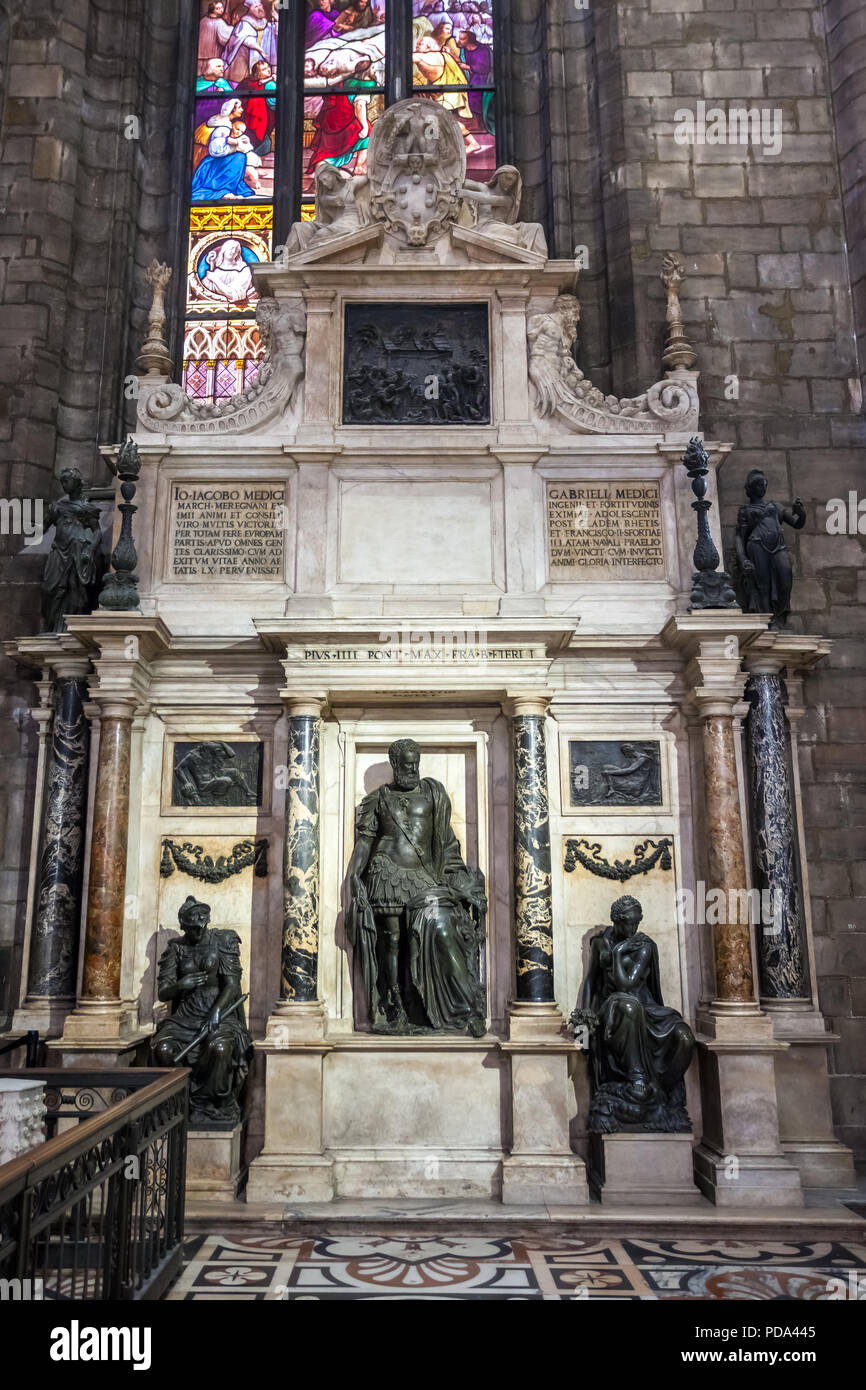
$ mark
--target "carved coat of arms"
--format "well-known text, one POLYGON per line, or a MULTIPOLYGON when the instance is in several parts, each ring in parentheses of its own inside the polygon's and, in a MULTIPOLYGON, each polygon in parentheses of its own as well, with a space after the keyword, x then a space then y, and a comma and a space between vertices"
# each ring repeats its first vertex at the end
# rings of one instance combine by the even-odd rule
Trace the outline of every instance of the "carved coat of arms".
POLYGON ((417 98, 392 107, 373 125, 368 164, 373 209, 387 222, 389 231, 410 246, 421 246, 440 235, 449 223, 455 221, 459 210, 458 199, 466 175, 466 154, 458 123, 428 98, 417 98))

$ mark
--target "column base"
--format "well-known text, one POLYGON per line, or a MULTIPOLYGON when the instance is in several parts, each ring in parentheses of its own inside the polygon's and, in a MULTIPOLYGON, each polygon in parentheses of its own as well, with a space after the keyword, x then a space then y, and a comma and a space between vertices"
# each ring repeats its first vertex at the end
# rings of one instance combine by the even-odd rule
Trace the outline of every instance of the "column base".
POLYGON ((575 1154, 550 1155, 513 1154, 502 1161, 502 1204, 509 1205, 585 1206, 589 1204, 589 1189, 584 1162, 575 1154))
POLYGON ((187 1199, 191 1201, 222 1202, 230 1203, 235 1201, 242 1172, 241 1152, 245 1120, 230 1130, 188 1130, 187 1142, 186 1185, 187 1199))
POLYGON ((695 1184, 693 1165, 693 1136, 689 1134, 619 1132, 611 1134, 594 1134, 590 1136, 590 1182, 593 1193, 606 1206, 689 1206, 701 1204, 702 1196, 695 1184))
POLYGON ((138 1026, 137 1004, 133 1001, 107 1001, 80 999, 74 1011, 66 1017, 62 1036, 55 1043, 56 1050, 60 1052, 63 1066, 77 1066, 86 1061, 95 1066, 129 1066, 139 1045, 150 1036, 152 1029, 142 1030, 138 1026))
POLYGON ((564 1017, 557 1003, 553 1002, 544 1002, 540 1003, 511 1000, 508 1006, 508 1035, 510 1041, 523 1042, 571 1042, 563 1033, 564 1017))
POLYGON ((703 1142, 694 1152, 695 1182, 702 1193, 718 1207, 803 1207, 803 1195, 799 1171, 785 1156, 722 1154, 703 1142))
POLYGON ((41 1039, 53 1039, 59 1037, 63 1032, 65 1021, 75 1007, 75 996, 33 996, 26 997, 21 1006, 15 1011, 9 1031, 12 1036, 31 1030, 38 1030, 41 1039))
POLYGON ((300 1153, 296 1154, 284 1153, 275 1154, 261 1153, 250 1165, 246 1194, 248 1203, 264 1203, 282 1201, 302 1203, 328 1202, 334 1199, 334 1162, 330 1156, 300 1153))
POLYGON ((290 1047, 295 1044, 309 1042, 320 1042, 325 1039, 327 1028, 327 1013, 324 1003, 319 1000, 304 1002, 289 1000, 280 1000, 275 1006, 267 1021, 264 1045, 269 1048, 290 1047))

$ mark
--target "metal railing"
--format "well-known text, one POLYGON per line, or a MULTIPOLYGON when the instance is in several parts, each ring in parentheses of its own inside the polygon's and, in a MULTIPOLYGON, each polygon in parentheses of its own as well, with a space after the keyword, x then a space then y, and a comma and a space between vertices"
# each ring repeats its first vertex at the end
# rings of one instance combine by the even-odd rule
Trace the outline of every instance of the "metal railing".
POLYGON ((40 1038, 38 1030, 29 1030, 18 1037, 8 1038, 0 1042, 0 1056, 11 1053, 20 1049, 25 1048, 25 1055, 24 1068, 32 1068, 38 1066, 44 1057, 45 1049, 45 1043, 40 1038))
MULTIPOLYGON (((0 1279, 17 1280, 46 1299, 130 1300, 157 1299, 179 1271, 182 1253, 188 1101, 188 1069, 149 1071, 149 1083, 0 1168, 0 1279)), ((118 1088, 132 1080, 134 1072, 101 1072, 101 1082, 118 1088)), ((63 1072, 46 1072, 62 1089, 68 1082, 63 1072)))

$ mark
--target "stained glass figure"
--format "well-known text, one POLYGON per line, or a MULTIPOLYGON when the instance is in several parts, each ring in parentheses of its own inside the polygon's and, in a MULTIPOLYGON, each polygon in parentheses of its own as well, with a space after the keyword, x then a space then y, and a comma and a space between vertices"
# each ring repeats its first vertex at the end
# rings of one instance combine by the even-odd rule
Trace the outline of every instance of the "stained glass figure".
POLYGON ((251 79, 254 63, 265 60, 275 73, 277 60, 277 14, 275 5, 268 0, 216 0, 202 5, 202 15, 199 23, 198 62, 198 77, 205 75, 208 64, 217 59, 223 63, 222 76, 230 82, 233 89, 251 79))
POLYGON ((413 0, 412 45, 412 78, 415 95, 431 96, 457 117, 463 133, 467 156, 467 172, 473 178, 486 181, 496 168, 492 0, 458 0, 453 9, 445 9, 443 0, 413 0))

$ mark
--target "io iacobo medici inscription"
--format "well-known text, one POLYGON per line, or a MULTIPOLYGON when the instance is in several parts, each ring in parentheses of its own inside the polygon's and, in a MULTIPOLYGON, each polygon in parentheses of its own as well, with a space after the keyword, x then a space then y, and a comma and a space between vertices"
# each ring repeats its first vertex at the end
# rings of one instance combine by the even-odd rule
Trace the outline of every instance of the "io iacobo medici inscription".
POLYGON ((284 526, 286 495, 285 484, 254 483, 228 483, 210 484, 172 484, 168 578, 281 580, 284 572, 284 526))
POLYGON ((555 581, 606 578, 665 578, 659 484, 655 481, 582 481, 578 483, 549 482, 547 489, 550 579, 555 581))

